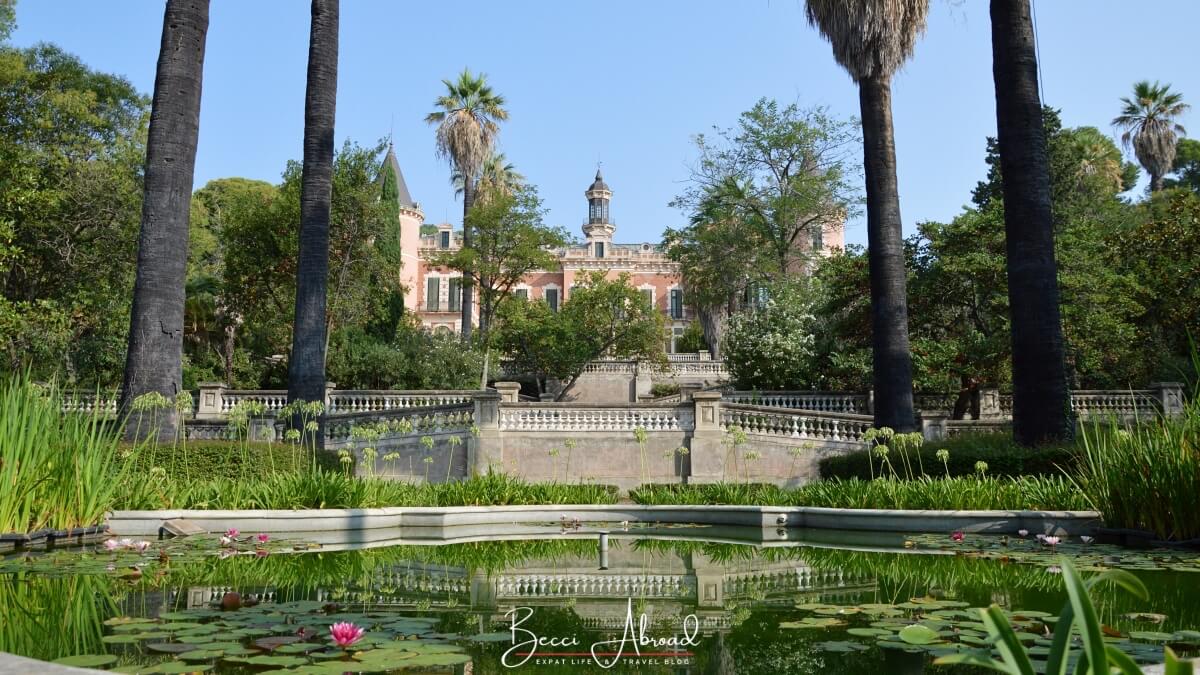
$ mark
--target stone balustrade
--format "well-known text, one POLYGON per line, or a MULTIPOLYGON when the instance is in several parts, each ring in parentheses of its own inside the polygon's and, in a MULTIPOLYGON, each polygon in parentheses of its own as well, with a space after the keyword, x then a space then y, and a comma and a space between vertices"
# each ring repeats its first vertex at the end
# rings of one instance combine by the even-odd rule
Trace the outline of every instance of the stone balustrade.
POLYGON ((1157 415, 1160 409, 1160 401, 1156 391, 1148 389, 1146 390, 1113 391, 1076 391, 1072 393, 1071 402, 1073 412, 1081 419, 1101 417, 1113 417, 1121 419, 1149 419, 1157 415))
POLYGON ((692 427, 690 411, 679 407, 618 405, 612 406, 591 406, 571 404, 537 403, 528 403, 502 407, 499 413, 499 430, 570 432, 590 431, 613 432, 632 432, 639 427, 648 431, 665 431, 688 430, 692 427))
POLYGON ((440 406, 470 403, 472 391, 461 390, 398 391, 390 390, 334 390, 329 397, 329 413, 340 413, 375 412, 433 406, 440 406))
POLYGON ((736 428, 747 434, 778 437, 801 440, 828 441, 840 443, 862 443, 862 437, 872 425, 872 420, 869 416, 832 413, 813 413, 750 405, 730 404, 721 406, 721 425, 727 432, 736 428))
POLYGON ((76 391, 74 392, 64 392, 62 403, 63 412, 90 414, 99 409, 101 415, 107 417, 115 417, 117 412, 119 396, 119 391, 104 391, 94 392, 76 391))
POLYGON ((736 390, 725 393, 722 398, 730 403, 837 413, 866 414, 870 408, 867 394, 839 392, 785 391, 767 391, 761 392, 736 390))
POLYGON ((446 433, 469 433, 474 425, 474 407, 472 403, 423 408, 399 409, 388 411, 334 414, 327 417, 326 432, 326 446, 352 443, 355 428, 377 424, 381 422, 394 423, 403 421, 411 425, 412 431, 408 433, 388 432, 383 435, 412 435, 416 436, 446 433))
MULTIPOLYGON (((1145 389, 1104 391, 1092 390, 1078 390, 1071 393, 1072 408, 1079 419, 1112 418, 1127 422, 1139 419, 1148 419, 1160 414, 1170 416, 1183 413, 1183 386, 1178 383, 1156 383, 1145 389)), ((723 400, 730 403, 822 412, 870 414, 873 407, 873 396, 871 392, 863 394, 839 392, 795 391, 755 391, 729 390, 723 392, 723 400)), ((993 427, 1001 428, 1012 418, 1013 394, 1001 394, 997 389, 981 389, 979 421, 991 421, 993 427)), ((958 395, 949 393, 915 393, 914 406, 924 415, 950 415, 958 395)), ((989 425, 975 425, 983 429, 989 425)))

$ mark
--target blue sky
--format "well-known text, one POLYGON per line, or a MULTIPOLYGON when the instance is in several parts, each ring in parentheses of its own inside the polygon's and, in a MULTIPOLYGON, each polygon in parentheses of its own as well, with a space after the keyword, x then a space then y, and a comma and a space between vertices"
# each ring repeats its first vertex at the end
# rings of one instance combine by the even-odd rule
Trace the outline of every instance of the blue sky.
MULTIPOLYGON (((337 137, 369 144, 392 133, 407 182, 430 222, 459 220, 462 211, 448 182, 449 168, 434 156, 434 132, 423 120, 445 79, 466 67, 484 72, 507 100, 512 119, 502 127, 501 149, 540 190, 553 222, 577 231, 587 212, 583 193, 600 161, 614 193, 612 209, 619 242, 658 241, 663 229, 685 221, 667 202, 683 189, 694 153, 690 137, 715 125, 729 126, 760 97, 825 106, 843 117, 858 114, 857 90, 833 60, 828 44, 805 23, 802 0, 613 0, 606 2, 406 2, 383 0, 342 1, 337 137)), ((309 13, 303 0, 213 0, 206 60, 196 186, 217 177, 238 176, 277 181, 287 159, 300 157, 309 13)), ((983 175, 984 138, 995 130, 987 2, 934 0, 927 33, 894 83, 894 110, 902 213, 908 233, 918 221, 951 218, 968 202, 971 188, 983 175)), ((1200 78, 1194 52, 1200 5, 1196 0, 1153 0, 1154 12, 1126 0, 1035 0, 1045 101, 1062 109, 1066 125, 1096 125, 1107 134, 1119 100, 1138 79, 1162 79, 1200 105, 1200 78)), ((18 0, 16 45, 49 40, 78 55, 93 68, 125 75, 142 91, 151 92, 160 37, 163 2, 155 0, 18 0)), ((865 226, 859 221, 849 226, 847 240, 865 244, 865 226)), ((1194 112, 1182 121, 1194 127, 1194 112)))

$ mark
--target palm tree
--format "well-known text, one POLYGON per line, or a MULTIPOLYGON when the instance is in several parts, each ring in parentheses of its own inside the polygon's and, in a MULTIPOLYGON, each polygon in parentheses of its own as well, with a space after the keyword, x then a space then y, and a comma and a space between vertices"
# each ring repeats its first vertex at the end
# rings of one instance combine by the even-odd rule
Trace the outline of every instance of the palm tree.
POLYGON ((807 18, 832 44, 835 59, 850 74, 859 87, 863 133, 872 316, 874 406, 874 422, 877 427, 886 426, 902 432, 915 429, 906 298, 906 274, 896 173, 891 102, 891 79, 895 71, 911 56, 916 40, 925 28, 929 0, 806 0, 807 18))
MULTIPOLYGON (((331 206, 338 54, 339 0, 312 0, 305 110, 299 246, 293 336, 288 375, 288 401, 323 401, 325 384, 326 328, 330 210, 331 206)), ((323 433, 317 432, 313 440, 319 447, 323 441, 323 433)))
POLYGON ((1182 94, 1170 91, 1170 85, 1141 81, 1134 84, 1134 97, 1122 97, 1123 108, 1120 115, 1113 119, 1112 124, 1125 129, 1121 139, 1126 148, 1133 147, 1137 159, 1150 175, 1151 179, 1150 191, 1162 190, 1164 176, 1172 170, 1178 137, 1187 131, 1175 120, 1190 109, 1190 105, 1183 103, 1182 94))
MULTIPOLYGON (((428 123, 437 125, 436 140, 437 154, 449 162, 453 171, 463 178, 464 247, 471 246, 473 239, 470 228, 465 227, 466 215, 475 200, 478 181, 485 161, 492 153, 500 122, 508 118, 504 97, 496 94, 486 82, 486 74, 473 75, 465 68, 456 81, 443 80, 448 92, 435 100, 434 104, 438 109, 425 116, 428 123)), ((473 311, 473 290, 470 284, 462 283, 461 319, 463 340, 470 339, 473 311)))
MULTIPOLYGON (((525 184, 525 176, 517 171, 512 163, 508 162, 504 153, 497 153, 493 152, 482 164, 476 187, 476 203, 485 204, 496 195, 511 196, 517 188, 525 184)), ((456 196, 463 194, 464 190, 463 176, 455 171, 452 176, 456 196)))
POLYGON ((157 393, 172 400, 182 389, 182 349, 190 203, 198 133, 204 56, 209 16, 209 0, 167 0, 148 133, 143 202, 135 284, 120 407, 129 417, 125 432, 128 438, 156 436, 162 441, 174 438, 179 425, 178 412, 172 407, 156 411, 135 410, 134 401, 145 394, 157 393))
POLYGON ((1003 189, 1012 348, 1013 402, 1013 430, 1016 441, 1028 446, 1070 437, 1073 432, 1060 314, 1048 161, 1038 84, 1037 63, 1029 0, 992 0, 990 5, 997 118, 997 136, 1003 189))

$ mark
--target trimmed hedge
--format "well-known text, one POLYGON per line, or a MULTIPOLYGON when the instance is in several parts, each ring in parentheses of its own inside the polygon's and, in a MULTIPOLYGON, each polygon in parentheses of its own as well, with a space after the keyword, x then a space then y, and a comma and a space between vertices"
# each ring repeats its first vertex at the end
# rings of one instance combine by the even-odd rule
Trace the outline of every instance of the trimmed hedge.
MULTIPOLYGON (((236 441, 188 441, 175 447, 168 445, 143 450, 138 465, 144 469, 159 467, 165 470, 169 478, 200 480, 219 478, 239 478, 247 476, 266 476, 272 473, 288 473, 308 470, 311 464, 311 451, 298 450, 288 443, 268 443, 256 442, 244 444, 236 441)), ((326 451, 317 453, 317 467, 339 472, 342 468, 335 452, 326 451)))
MULTIPOLYGON (((1077 455, 1073 445, 1056 445, 1030 449, 1016 444, 1007 433, 967 435, 922 445, 920 452, 920 465, 913 456, 914 472, 922 463, 926 473, 935 477, 945 477, 946 468, 937 457, 937 451, 944 449, 950 453, 947 464, 951 477, 974 475, 977 461, 984 461, 988 466, 987 475, 1013 477, 1027 475, 1062 475, 1062 469, 1071 469, 1075 464, 1077 455)), ((824 479, 871 479, 871 471, 868 465, 869 451, 857 451, 852 453, 824 458, 819 463, 820 476, 824 479)), ((879 474, 880 459, 875 458, 875 475, 879 474)), ((899 462, 893 452, 892 463, 899 462)))

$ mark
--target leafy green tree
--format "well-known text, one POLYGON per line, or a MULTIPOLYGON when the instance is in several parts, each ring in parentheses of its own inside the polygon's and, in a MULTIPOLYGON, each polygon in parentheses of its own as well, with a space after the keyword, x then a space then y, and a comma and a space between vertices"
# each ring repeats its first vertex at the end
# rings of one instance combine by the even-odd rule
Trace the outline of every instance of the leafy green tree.
POLYGON ((806 0, 807 19, 831 42, 835 59, 851 76, 859 87, 862 120, 873 336, 872 358, 875 399, 875 426, 887 426, 900 431, 912 431, 915 427, 911 354, 908 333, 907 296, 892 117, 891 82, 893 74, 911 55, 919 36, 924 32, 929 6, 928 0, 806 0))
MULTIPOLYGON (((454 173, 462 178, 463 196, 464 246, 471 247, 474 233, 465 225, 470 211, 476 199, 478 183, 484 163, 492 154, 500 122, 508 119, 504 97, 494 92, 487 83, 485 74, 473 75, 465 68, 456 81, 442 80, 447 89, 446 93, 435 100, 434 104, 438 109, 426 115, 426 122, 437 125, 437 154, 449 162, 454 173)), ((473 290, 469 284, 463 284, 461 310, 462 335, 465 341, 470 338, 474 313, 473 290)))
POLYGON ((129 323, 129 292, 133 285, 149 101, 124 78, 91 70, 81 60, 50 44, 40 44, 23 50, 0 44, 0 353, 8 369, 30 368, 36 377, 49 378, 57 374, 86 388, 119 384, 129 323))
POLYGON ((1138 207, 1143 211, 1140 218, 1128 220, 1115 239, 1113 249, 1122 254, 1114 256, 1116 265, 1133 275, 1138 287, 1137 301, 1145 310, 1135 319, 1136 333, 1130 343, 1146 360, 1144 378, 1157 381, 1187 379, 1192 372, 1190 361, 1192 341, 1200 341, 1200 196, 1190 190, 1162 190, 1138 207), (1128 255, 1128 251, 1137 251, 1137 255, 1128 255))
POLYGON ((1183 100, 1182 94, 1170 91, 1170 84, 1163 85, 1157 82, 1139 81, 1134 86, 1132 97, 1121 97, 1122 109, 1120 114, 1112 120, 1112 124, 1123 129, 1122 142, 1127 147, 1132 147, 1139 162, 1151 177, 1150 191, 1158 191, 1164 188, 1164 176, 1171 171, 1174 165, 1178 137, 1186 133, 1184 128, 1176 120, 1191 108, 1183 100))
POLYGON ((1200 193, 1200 141, 1185 138, 1179 140, 1176 149, 1176 155, 1172 170, 1176 177, 1164 180, 1164 188, 1183 187, 1190 189, 1194 192, 1200 193))
POLYGON ((713 137, 700 134, 694 139, 700 156, 691 176, 691 186, 671 203, 689 214, 689 226, 678 230, 668 230, 664 238, 668 256, 680 263, 691 304, 698 308, 707 341, 719 353, 724 320, 737 310, 750 288, 804 271, 823 246, 823 231, 840 223, 855 210, 859 197, 851 179, 858 173, 853 156, 859 142, 853 122, 834 118, 824 108, 802 109, 795 104, 781 106, 774 100, 762 99, 741 115, 734 129, 716 129, 713 137))
MULTIPOLYGON (((295 224, 299 219, 303 167, 295 161, 289 163, 280 186, 272 191, 248 190, 227 202, 220 233, 223 267, 223 290, 229 313, 241 319, 238 346, 249 348, 260 361, 287 354, 291 339, 290 312, 295 292, 298 244, 295 224)), ((395 221, 387 218, 386 202, 380 199, 380 155, 384 147, 365 148, 347 142, 334 157, 329 242, 330 267, 325 322, 327 336, 340 327, 363 327, 385 315, 387 298, 398 288, 398 260, 375 244, 396 228, 395 221)), ((246 374, 264 378, 253 386, 280 385, 278 369, 258 367, 246 374)))
POLYGON ((552 268, 558 262, 554 250, 565 245, 570 237, 563 228, 544 225, 543 220, 545 210, 535 188, 527 185, 506 193, 497 189, 493 192, 482 192, 474 207, 467 215, 467 227, 473 231, 472 243, 432 258, 433 264, 460 271, 465 279, 479 288, 480 338, 486 340, 496 310, 527 274, 535 270, 552 268))
POLYGON ((731 318, 725 338, 723 358, 733 380, 739 388, 759 390, 790 390, 815 388, 819 379, 816 371, 813 304, 805 282, 797 280, 770 285, 763 304, 738 313, 731 318))
POLYGON ((692 321, 685 327, 684 331, 677 341, 676 344, 677 351, 683 353, 696 353, 709 351, 709 346, 705 339, 703 329, 700 322, 696 321, 692 321))
POLYGON ((545 391, 547 378, 555 378, 563 384, 555 400, 562 400, 568 395, 589 362, 600 358, 635 359, 662 367, 667 361, 662 345, 665 326, 662 314, 650 306, 643 294, 631 285, 628 272, 609 280, 603 271, 582 274, 566 300, 555 313, 545 301, 526 302, 514 298, 500 305, 498 325, 492 336, 499 349, 511 359, 512 367, 519 371, 534 374, 540 391, 545 391))
POLYGON ((410 314, 396 324, 391 336, 386 340, 360 326, 346 327, 333 332, 328 370, 330 378, 342 388, 357 389, 473 389, 477 387, 484 360, 483 350, 476 345, 464 346, 456 336, 426 331, 410 314))

